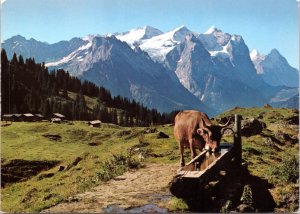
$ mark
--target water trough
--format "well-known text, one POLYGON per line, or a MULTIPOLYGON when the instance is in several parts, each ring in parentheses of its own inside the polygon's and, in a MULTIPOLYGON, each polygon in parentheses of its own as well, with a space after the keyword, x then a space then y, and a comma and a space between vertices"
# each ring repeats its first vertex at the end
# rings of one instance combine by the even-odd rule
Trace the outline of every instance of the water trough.
POLYGON ((228 143, 222 142, 220 146, 220 151, 214 153, 207 151, 202 151, 199 155, 194 158, 183 167, 179 169, 170 184, 170 190, 173 195, 183 198, 188 197, 195 196, 199 192, 212 180, 217 176, 221 174, 225 174, 230 164, 236 164, 238 167, 241 163, 241 118, 239 115, 235 115, 235 123, 233 133, 233 143, 228 143))

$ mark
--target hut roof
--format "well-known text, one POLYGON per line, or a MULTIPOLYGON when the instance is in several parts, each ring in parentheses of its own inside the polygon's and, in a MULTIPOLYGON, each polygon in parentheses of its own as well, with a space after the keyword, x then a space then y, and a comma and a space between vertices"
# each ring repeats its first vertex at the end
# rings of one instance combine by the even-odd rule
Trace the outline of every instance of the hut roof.
POLYGON ((12 114, 3 114, 2 117, 9 118, 15 116, 12 114))
POLYGON ((34 117, 34 115, 30 113, 29 113, 22 114, 26 117, 34 117))
POLYGON ((96 124, 101 124, 101 121, 99 120, 93 120, 95 121, 90 121, 87 123, 93 125, 96 124))
POLYGON ((59 113, 53 113, 53 115, 59 118, 65 118, 65 116, 59 113))

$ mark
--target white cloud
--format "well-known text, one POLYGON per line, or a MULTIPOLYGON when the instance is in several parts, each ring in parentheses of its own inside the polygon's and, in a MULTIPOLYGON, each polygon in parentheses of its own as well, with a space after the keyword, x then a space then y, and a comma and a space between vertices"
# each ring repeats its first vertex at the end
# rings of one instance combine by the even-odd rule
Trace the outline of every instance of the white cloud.
POLYGON ((1 0, 1 6, 5 1, 7 0, 1 0))

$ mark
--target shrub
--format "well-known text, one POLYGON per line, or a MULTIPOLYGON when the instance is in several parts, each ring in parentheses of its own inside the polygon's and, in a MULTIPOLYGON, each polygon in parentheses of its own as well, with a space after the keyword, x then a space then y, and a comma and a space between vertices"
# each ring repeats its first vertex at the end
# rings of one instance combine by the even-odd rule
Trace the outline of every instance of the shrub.
POLYGON ((287 182, 292 182, 296 183, 299 178, 299 161, 297 157, 295 156, 286 156, 288 157, 284 157, 281 163, 273 169, 272 174, 279 179, 284 181, 287 182))
POLYGON ((243 191, 242 195, 240 200, 244 203, 242 204, 246 204, 250 206, 254 205, 253 204, 253 201, 252 190, 250 186, 251 185, 245 185, 243 191))
POLYGON ((96 172, 96 176, 95 176, 97 181, 107 181, 113 178, 122 174, 129 169, 139 168, 141 166, 140 162, 129 153, 126 155, 122 154, 117 154, 112 156, 114 157, 111 160, 105 161, 98 172, 96 172))

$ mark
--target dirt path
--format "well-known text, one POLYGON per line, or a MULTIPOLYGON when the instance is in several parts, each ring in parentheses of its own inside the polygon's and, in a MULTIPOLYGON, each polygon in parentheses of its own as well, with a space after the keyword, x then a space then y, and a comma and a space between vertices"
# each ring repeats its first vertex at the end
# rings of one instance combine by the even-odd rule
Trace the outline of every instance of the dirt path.
POLYGON ((140 207, 151 204, 157 205, 156 211, 163 211, 158 209, 164 206, 171 197, 168 187, 168 185, 178 168, 178 164, 167 164, 163 165, 159 164, 147 164, 145 168, 140 169, 136 171, 130 171, 104 184, 100 185, 85 193, 76 195, 72 201, 67 203, 62 203, 46 210, 44 212, 86 212, 92 213, 93 212, 116 212, 135 207, 140 207))

